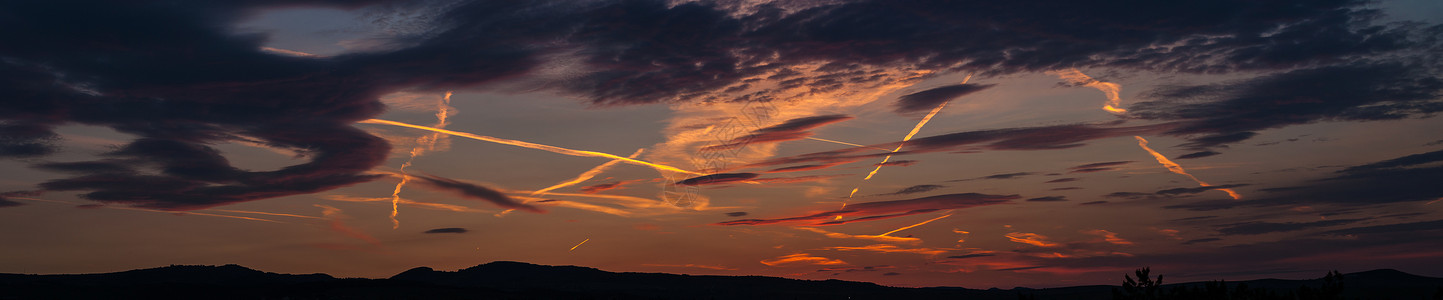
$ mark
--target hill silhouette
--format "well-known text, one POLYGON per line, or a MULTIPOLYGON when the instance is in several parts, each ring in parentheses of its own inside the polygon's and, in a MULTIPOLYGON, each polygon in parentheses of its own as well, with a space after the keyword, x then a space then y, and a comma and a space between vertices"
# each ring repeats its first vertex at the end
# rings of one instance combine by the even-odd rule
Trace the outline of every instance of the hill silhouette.
MULTIPOLYGON (((0 274, 0 299, 402 299, 1009 299, 1112 299, 1112 286, 1100 285, 1039 289, 973 289, 950 287, 913 288, 888 287, 871 283, 836 280, 803 280, 758 276, 710 276, 651 273, 609 272, 587 267, 538 265, 527 263, 500 261, 454 271, 439 271, 426 267, 414 268, 384 279, 337 278, 324 274, 293 275, 264 272, 235 265, 213 266, 175 266, 97 274, 51 275, 0 274)), ((1443 278, 1432 278, 1387 269, 1344 274, 1348 298, 1358 297, 1408 299, 1430 298, 1443 284, 1443 278)), ((1287 290, 1307 285, 1317 286, 1321 280, 1295 280, 1263 279, 1228 283, 1268 289, 1287 290)), ((1166 287, 1203 285, 1195 282, 1163 285, 1166 287)))

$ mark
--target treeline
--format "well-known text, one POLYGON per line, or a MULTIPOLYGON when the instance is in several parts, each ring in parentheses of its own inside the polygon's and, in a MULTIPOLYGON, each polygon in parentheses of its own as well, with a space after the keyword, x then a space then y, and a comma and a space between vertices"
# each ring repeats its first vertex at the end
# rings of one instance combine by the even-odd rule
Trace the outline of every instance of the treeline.
MULTIPOLYGON (((1321 284, 1317 287, 1304 285, 1294 289, 1281 291, 1262 287, 1250 287, 1247 283, 1229 284, 1222 280, 1206 282, 1200 285, 1175 285, 1166 289, 1162 285, 1163 276, 1150 277, 1150 268, 1142 268, 1135 271, 1136 278, 1125 273, 1123 285, 1112 290, 1113 300, 1288 300, 1342 300, 1347 287, 1343 275, 1336 270, 1328 272, 1321 280, 1321 284)), ((1443 287, 1439 287, 1431 298, 1435 300, 1443 300, 1443 287)))

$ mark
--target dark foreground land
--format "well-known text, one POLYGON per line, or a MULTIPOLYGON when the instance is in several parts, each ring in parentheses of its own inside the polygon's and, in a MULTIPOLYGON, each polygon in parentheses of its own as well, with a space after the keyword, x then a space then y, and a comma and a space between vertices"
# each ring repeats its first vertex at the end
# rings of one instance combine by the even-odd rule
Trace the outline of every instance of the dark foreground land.
MULTIPOLYGON (((425 267, 415 268, 385 279, 343 279, 324 274, 293 275, 263 272, 235 265, 215 266, 175 266, 99 274, 57 275, 0 274, 0 299, 1008 299, 1113 299, 1115 286, 1086 286, 1040 289, 986 290, 941 287, 927 288, 897 288, 868 283, 835 280, 815 281, 756 276, 695 276, 658 273, 617 273, 576 266, 546 266, 515 262, 494 262, 452 272, 436 271, 425 267)), ((1342 275, 1344 291, 1339 295, 1346 299, 1434 299, 1443 289, 1443 279, 1412 275, 1394 270, 1375 270, 1342 275)), ((1234 288, 1243 283, 1250 289, 1286 293, 1300 289, 1315 289, 1325 286, 1323 280, 1290 280, 1265 279, 1225 283, 1234 288)), ((1160 290, 1174 289, 1179 286, 1200 289, 1207 283, 1161 285, 1160 290)))

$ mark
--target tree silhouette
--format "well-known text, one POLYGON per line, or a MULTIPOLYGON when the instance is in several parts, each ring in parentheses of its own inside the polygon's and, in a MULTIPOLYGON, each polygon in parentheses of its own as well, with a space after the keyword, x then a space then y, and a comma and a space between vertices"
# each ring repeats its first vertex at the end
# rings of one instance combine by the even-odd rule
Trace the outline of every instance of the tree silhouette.
POLYGON ((1121 290, 1115 288, 1113 291, 1114 300, 1148 300, 1161 299, 1160 288, 1162 280, 1161 274, 1154 280, 1149 276, 1150 268, 1145 267, 1134 271, 1138 278, 1135 281, 1131 276, 1124 274, 1125 280, 1121 290))

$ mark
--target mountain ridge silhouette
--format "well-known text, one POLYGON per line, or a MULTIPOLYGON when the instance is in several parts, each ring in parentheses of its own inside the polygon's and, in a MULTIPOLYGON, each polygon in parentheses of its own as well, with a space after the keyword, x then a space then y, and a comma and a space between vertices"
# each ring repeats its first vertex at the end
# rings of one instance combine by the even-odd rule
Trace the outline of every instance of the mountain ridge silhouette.
MULTIPOLYGON (((1024 295, 1038 299, 1111 299, 1111 284, 1051 288, 977 289, 954 287, 906 288, 843 280, 807 280, 760 276, 693 275, 660 273, 612 272, 588 267, 542 265, 509 261, 497 261, 453 271, 439 271, 429 267, 416 267, 386 278, 337 278, 323 273, 303 274, 283 274, 260 271, 233 264, 218 266, 179 265, 108 273, 39 275, 0 273, 0 299, 192 299, 197 298, 222 299, 849 299, 1016 299, 1024 295)), ((1392 269, 1380 269, 1343 275, 1350 289, 1369 294, 1417 298, 1431 296, 1434 289, 1443 288, 1443 279, 1416 275, 1392 269)), ((1319 280, 1260 279, 1227 283, 1279 289, 1293 289, 1303 285, 1317 285, 1319 280)), ((1202 282, 1189 282, 1164 285, 1198 285, 1202 282)))

